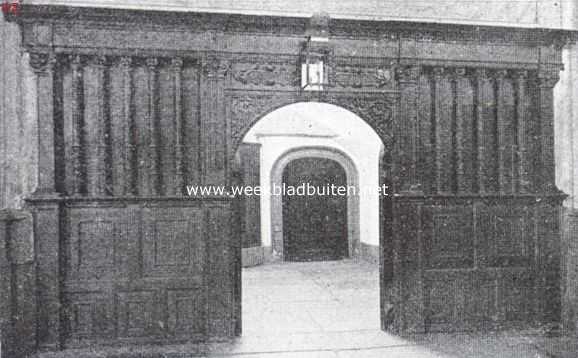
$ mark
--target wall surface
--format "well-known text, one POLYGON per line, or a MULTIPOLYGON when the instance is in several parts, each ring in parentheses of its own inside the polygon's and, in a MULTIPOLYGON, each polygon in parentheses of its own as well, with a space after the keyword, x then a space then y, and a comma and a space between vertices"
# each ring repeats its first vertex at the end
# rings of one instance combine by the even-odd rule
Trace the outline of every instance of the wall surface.
POLYGON ((6 21, 0 13, 0 208, 18 208, 23 205, 22 198, 34 190, 36 179, 36 144, 30 140, 36 136, 36 124, 34 120, 35 101, 32 75, 21 47, 20 31, 16 23, 6 21))
POLYGON ((246 0, 170 0, 161 2, 152 0, 119 0, 115 1, 105 0, 86 1, 80 0, 32 0, 25 2, 32 4, 46 4, 72 6, 83 6, 166 11, 190 11, 282 16, 307 17, 322 12, 329 14, 333 18, 369 20, 385 20, 479 24, 504 26, 562 28, 561 14, 573 0, 538 0, 492 1, 488 2, 480 1, 444 0, 397 1, 393 0, 349 0, 343 1, 321 0, 297 0, 288 2, 283 0, 266 1, 246 0))
MULTIPOLYGON (((557 186, 569 196, 564 203, 565 208, 563 214, 563 249, 564 253, 563 270, 564 309, 563 314, 565 328, 570 332, 576 332, 578 328, 578 103, 577 99, 578 93, 578 47, 577 43, 572 43, 563 51, 563 58, 565 69, 561 74, 561 79, 555 90, 555 102, 556 166, 557 186)), ((563 14, 563 20, 568 28, 578 28, 578 4, 571 2, 563 14)))

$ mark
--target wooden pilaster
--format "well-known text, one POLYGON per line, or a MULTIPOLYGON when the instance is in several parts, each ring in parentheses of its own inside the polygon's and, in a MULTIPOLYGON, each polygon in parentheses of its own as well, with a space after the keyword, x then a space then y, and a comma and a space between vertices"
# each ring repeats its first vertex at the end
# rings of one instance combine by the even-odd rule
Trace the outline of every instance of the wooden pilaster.
POLYGON ((184 189, 184 182, 183 171, 184 163, 183 152, 184 148, 182 138, 183 140, 183 116, 182 93, 182 76, 183 60, 180 58, 174 58, 171 63, 174 103, 174 136, 175 173, 175 177, 174 188, 169 188, 167 189, 177 195, 181 195, 184 189))
POLYGON ((499 193, 504 194, 507 190, 506 185, 505 172, 506 168, 505 167, 506 143, 506 137, 507 135, 505 125, 506 118, 505 117, 505 106, 504 99, 505 95, 504 90, 504 82, 508 72, 505 70, 500 70, 495 72, 496 88, 496 103, 497 109, 496 111, 497 115, 496 119, 497 123, 497 134, 498 172, 498 189, 499 193))
POLYGON ((204 58, 202 66, 203 67, 201 85, 201 135, 203 155, 203 181, 204 185, 217 185, 226 183, 226 166, 225 159, 227 151, 226 130, 226 120, 224 100, 224 85, 227 78, 229 67, 229 62, 213 54, 204 58))
POLYGON ((418 138, 419 134, 417 120, 418 92, 418 82, 421 69, 419 66, 411 65, 398 68, 397 73, 397 77, 400 94, 400 116, 396 119, 399 124, 395 127, 397 131, 396 135, 399 139, 396 148, 398 162, 396 166, 397 176, 397 183, 393 183, 398 190, 409 192, 420 191, 420 183, 418 183, 417 172, 418 153, 417 148, 418 138))
POLYGON ((517 191, 521 193, 528 193, 530 183, 528 177, 529 171, 527 157, 527 124, 528 118, 527 113, 528 109, 527 82, 528 72, 524 70, 520 70, 515 73, 516 87, 516 106, 517 106, 516 110, 517 118, 516 117, 517 137, 516 143, 517 145, 517 163, 518 167, 517 174, 517 191))
POLYGON ((554 87, 559 80, 559 76, 558 69, 552 68, 544 68, 539 71, 537 80, 538 92, 538 103, 540 131, 541 165, 542 174, 541 175, 541 190, 546 193, 555 191, 555 167, 554 144, 554 95, 553 91, 554 87))

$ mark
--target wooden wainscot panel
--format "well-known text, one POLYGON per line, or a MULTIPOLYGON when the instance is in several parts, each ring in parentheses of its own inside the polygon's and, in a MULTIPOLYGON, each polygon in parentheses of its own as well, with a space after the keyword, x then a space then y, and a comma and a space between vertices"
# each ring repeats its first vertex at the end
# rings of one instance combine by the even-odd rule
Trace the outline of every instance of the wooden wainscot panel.
POLYGON ((401 314, 396 317, 397 323, 404 331, 416 333, 424 333, 424 310, 422 272, 422 265, 421 258, 423 254, 421 244, 421 221, 420 206, 418 203, 408 202, 399 202, 394 204, 394 211, 397 215, 394 220, 394 250, 399 254, 398 261, 394 265, 394 270, 399 277, 400 282, 402 302, 400 308, 396 308, 401 314))
POLYGON ((69 235, 66 246, 66 268, 65 301, 67 305, 65 312, 67 332, 66 345, 70 347, 91 345, 97 342, 125 341, 134 343, 153 339, 157 341, 170 342, 186 339, 200 340, 205 337, 207 325, 207 294, 205 280, 205 267, 207 262, 203 210, 200 206, 178 206, 171 202, 129 205, 119 204, 113 206, 102 203, 77 204, 68 209, 69 235))
POLYGON ((436 206, 427 206, 422 209, 422 224, 424 248, 424 257, 427 269, 466 269, 473 268, 474 264, 474 246, 475 248, 473 225, 473 213, 471 205, 461 205, 456 207, 436 206))
POLYGON ((68 338, 68 345, 82 345, 84 340, 89 345, 91 340, 98 338, 105 339, 114 337, 114 324, 110 324, 115 320, 113 313, 113 307, 110 303, 110 298, 105 292, 95 292, 88 291, 71 293, 65 295, 68 302, 68 327, 70 331, 70 335, 68 338))
POLYGON ((534 246, 534 228, 533 209, 513 203, 509 205, 485 205, 479 207, 477 218, 480 253, 480 260, 482 265, 488 267, 528 267, 533 264, 534 246))
POLYGON ((424 293, 426 311, 425 318, 427 332, 443 332, 476 329, 490 329, 495 327, 495 323, 498 318, 496 290, 497 284, 494 274, 482 271, 467 271, 449 270, 439 271, 426 273, 424 293))
POLYGON ((201 210, 184 208, 148 208, 143 211, 143 275, 152 278, 159 278, 163 277, 185 279, 202 283, 202 275, 205 264, 205 245, 202 235, 202 224, 203 220, 201 210))
POLYGON ((115 301, 117 302, 117 316, 116 316, 118 331, 118 338, 123 339, 132 338, 149 337, 158 335, 155 322, 157 318, 155 314, 155 305, 157 302, 156 291, 150 290, 134 291, 120 291, 116 293, 115 301))

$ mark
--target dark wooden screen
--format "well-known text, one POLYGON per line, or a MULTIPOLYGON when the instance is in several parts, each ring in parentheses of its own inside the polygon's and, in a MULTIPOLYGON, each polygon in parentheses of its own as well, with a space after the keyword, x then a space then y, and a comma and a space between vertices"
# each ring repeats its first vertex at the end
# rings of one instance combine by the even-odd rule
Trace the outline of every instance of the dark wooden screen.
POLYGON ((38 146, 38 190, 29 200, 34 213, 39 312, 36 338, 41 349, 104 342, 172 341, 229 337, 240 333, 240 236, 234 200, 224 195, 189 198, 184 185, 227 185, 234 182, 232 159, 244 135, 258 119, 282 105, 308 101, 326 102, 350 110, 368 123, 383 140, 382 182, 388 182, 392 196, 384 202, 382 213, 382 313, 384 328, 404 333, 555 321, 559 319, 559 208, 563 196, 554 186, 553 91, 561 65, 562 32, 481 27, 377 23, 330 20, 326 62, 329 85, 324 92, 303 92, 300 87, 300 61, 309 19, 162 13, 61 8, 25 5, 19 19, 34 78, 38 138, 29 139, 38 146))
POLYGON ((241 231, 243 248, 257 247, 261 246, 261 219, 260 202, 261 196, 254 193, 254 188, 260 187, 260 151, 261 145, 256 143, 244 143, 239 146, 239 152, 242 181, 243 186, 253 188, 250 194, 241 196, 241 231))

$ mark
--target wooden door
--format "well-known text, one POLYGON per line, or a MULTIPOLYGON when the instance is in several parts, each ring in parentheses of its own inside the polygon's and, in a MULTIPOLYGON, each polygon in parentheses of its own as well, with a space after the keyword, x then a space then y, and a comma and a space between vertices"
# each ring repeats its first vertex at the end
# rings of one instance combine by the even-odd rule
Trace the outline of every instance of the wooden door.
POLYGON ((283 175, 283 180, 286 190, 283 199, 283 220, 284 256, 286 261, 309 261, 338 260, 348 256, 347 220, 347 196, 332 195, 331 188, 332 183, 336 187, 347 185, 346 173, 339 163, 332 160, 319 158, 302 158, 290 162, 285 169, 283 175), (306 190, 306 184, 311 188, 317 188, 315 194, 308 195, 312 192, 310 188, 307 195, 298 195, 300 186, 306 190), (291 195, 290 188, 296 188, 295 194, 291 195))

